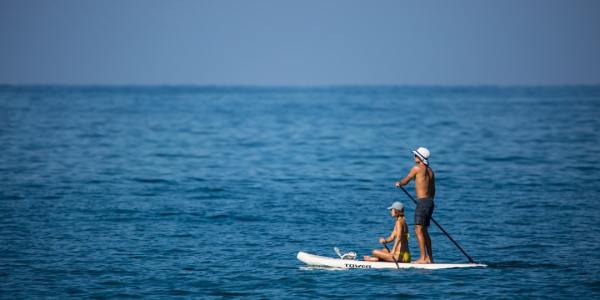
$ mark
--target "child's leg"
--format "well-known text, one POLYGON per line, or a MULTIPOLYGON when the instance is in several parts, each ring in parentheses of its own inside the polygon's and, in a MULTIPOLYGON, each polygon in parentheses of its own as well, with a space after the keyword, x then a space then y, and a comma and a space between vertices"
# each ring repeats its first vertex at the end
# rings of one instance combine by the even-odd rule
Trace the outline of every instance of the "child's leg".
POLYGON ((365 255, 364 258, 365 261, 380 261, 381 257, 383 253, 387 253, 387 250, 383 249, 376 249, 372 251, 372 256, 369 256, 365 255))
POLYGON ((373 255, 379 259, 380 261, 384 261, 393 262, 394 260, 391 253, 386 250, 388 249, 379 249, 377 250, 373 250, 373 255))
POLYGON ((364 261, 368 261, 373 262, 379 261, 380 260, 376 257, 374 257, 366 255, 363 257, 364 261))

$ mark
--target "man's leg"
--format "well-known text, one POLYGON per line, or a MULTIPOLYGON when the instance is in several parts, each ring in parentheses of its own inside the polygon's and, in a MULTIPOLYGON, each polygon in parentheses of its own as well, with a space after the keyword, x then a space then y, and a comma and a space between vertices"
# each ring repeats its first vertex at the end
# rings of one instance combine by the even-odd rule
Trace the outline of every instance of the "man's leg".
POLYGON ((433 263, 434 261, 432 251, 431 239, 428 231, 433 212, 435 205, 432 198, 427 203, 431 205, 428 207, 427 218, 425 221, 424 233, 426 240, 426 253, 428 257, 428 261, 429 263, 433 263))
POLYGON ((432 251, 431 241, 430 236, 428 232, 428 227, 424 227, 423 230, 423 234, 425 239, 426 255, 426 262, 431 263, 435 262, 434 261, 432 251))
POLYGON ((426 243, 424 233, 424 229, 422 225, 415 225, 415 231, 417 238, 420 250, 420 258, 416 261, 413 263, 425 263, 426 257, 426 243))

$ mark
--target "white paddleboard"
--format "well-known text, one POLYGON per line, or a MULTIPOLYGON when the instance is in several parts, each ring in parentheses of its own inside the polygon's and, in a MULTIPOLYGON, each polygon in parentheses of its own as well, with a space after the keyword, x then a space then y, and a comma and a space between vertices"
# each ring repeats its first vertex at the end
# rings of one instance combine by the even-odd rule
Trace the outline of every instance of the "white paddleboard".
POLYGON ((398 263, 398 268, 394 262, 370 262, 366 261, 332 258, 310 254, 302 251, 297 254, 298 259, 308 265, 313 266, 317 266, 348 269, 352 268, 365 269, 395 269, 399 268, 406 269, 412 268, 419 269, 438 269, 461 268, 484 267, 488 265, 475 263, 441 263, 425 264, 403 263, 398 263))

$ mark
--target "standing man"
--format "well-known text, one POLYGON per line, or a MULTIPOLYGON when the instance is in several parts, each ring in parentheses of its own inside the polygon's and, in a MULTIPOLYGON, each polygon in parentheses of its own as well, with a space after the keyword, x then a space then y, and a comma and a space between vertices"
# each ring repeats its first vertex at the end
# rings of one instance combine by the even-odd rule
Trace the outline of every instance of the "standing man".
POLYGON ((433 263, 433 257, 430 237, 428 230, 434 208, 434 204, 433 200, 435 196, 435 178, 433 170, 429 166, 430 151, 424 147, 420 147, 416 150, 412 151, 415 157, 415 165, 406 177, 395 183, 396 187, 404 186, 414 179, 417 199, 417 204, 415 210, 415 231, 420 249, 420 258, 413 263, 433 263))

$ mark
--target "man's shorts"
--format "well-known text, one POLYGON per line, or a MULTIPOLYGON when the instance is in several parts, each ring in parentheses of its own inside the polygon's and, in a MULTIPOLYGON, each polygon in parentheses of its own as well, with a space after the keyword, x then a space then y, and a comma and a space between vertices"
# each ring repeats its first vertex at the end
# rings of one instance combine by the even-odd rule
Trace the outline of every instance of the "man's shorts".
POLYGON ((430 220, 431 220, 434 208, 434 203, 432 198, 428 197, 429 198, 421 198, 417 200, 417 204, 415 210, 415 225, 430 226, 430 220))

